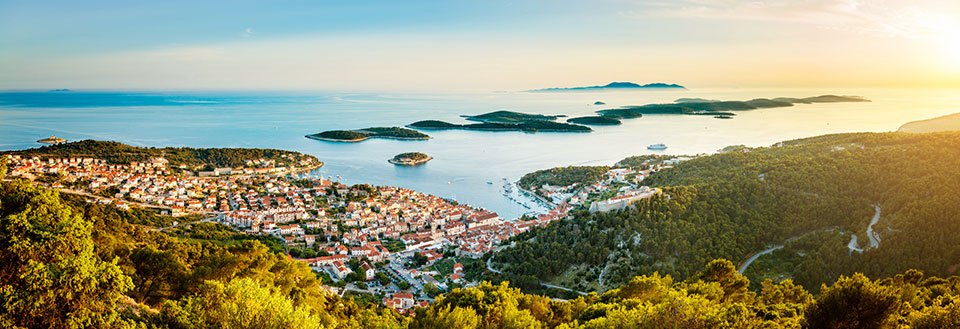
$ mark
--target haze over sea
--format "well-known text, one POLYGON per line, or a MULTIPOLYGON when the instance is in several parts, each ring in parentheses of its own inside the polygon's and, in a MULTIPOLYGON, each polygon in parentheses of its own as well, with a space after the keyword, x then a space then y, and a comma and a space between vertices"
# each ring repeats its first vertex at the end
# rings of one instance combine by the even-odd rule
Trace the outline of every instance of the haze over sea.
POLYGON ((832 133, 894 131, 906 122, 960 112, 960 94, 956 90, 904 89, 692 89, 549 93, 506 92, 402 94, 291 92, 116 92, 112 91, 32 92, 0 92, 0 150, 24 149, 42 146, 35 140, 52 135, 74 141, 84 139, 113 140, 136 146, 251 147, 293 150, 315 155, 327 164, 315 174, 342 177, 342 182, 400 186, 453 199, 499 212, 505 219, 543 209, 514 193, 504 195, 502 178, 513 181, 534 170, 570 165, 608 165, 628 156, 650 153, 645 146, 660 142, 670 147, 663 154, 688 154, 711 153, 727 145, 768 146, 779 141, 832 133), (401 126, 427 118, 462 123, 461 114, 478 114, 501 109, 540 114, 592 115, 595 110, 630 105, 669 102, 681 97, 736 100, 759 98, 816 96, 826 94, 865 96, 871 103, 828 103, 738 112, 734 120, 718 120, 708 116, 652 115, 626 120, 619 126, 596 126, 590 134, 453 131, 425 131, 434 138, 428 141, 405 141, 373 139, 359 143, 336 143, 305 139, 304 135, 334 129, 355 129, 377 126, 401 126), (436 158, 424 166, 398 167, 385 161, 396 154, 411 151, 425 152, 436 158), (607 103, 602 106, 591 105, 599 100, 607 103), (529 210, 513 200, 528 204, 529 210))

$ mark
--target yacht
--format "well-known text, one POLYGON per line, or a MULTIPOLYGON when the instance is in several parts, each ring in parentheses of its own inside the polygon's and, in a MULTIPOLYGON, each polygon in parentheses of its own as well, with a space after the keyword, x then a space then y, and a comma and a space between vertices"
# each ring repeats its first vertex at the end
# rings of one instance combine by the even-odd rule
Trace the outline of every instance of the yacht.
POLYGON ((667 146, 665 144, 659 143, 657 144, 652 144, 647 147, 648 150, 663 150, 667 149, 667 146))

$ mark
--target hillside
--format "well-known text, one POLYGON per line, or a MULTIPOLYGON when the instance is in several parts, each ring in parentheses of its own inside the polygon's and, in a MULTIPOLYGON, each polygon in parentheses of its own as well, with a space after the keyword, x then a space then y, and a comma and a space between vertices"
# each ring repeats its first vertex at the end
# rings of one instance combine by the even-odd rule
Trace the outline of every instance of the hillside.
MULTIPOLYGON (((656 273, 635 276, 605 293, 560 300, 523 292, 507 283, 495 284, 484 282, 475 287, 454 289, 438 296, 432 305, 415 309, 414 314, 399 314, 376 303, 366 304, 352 297, 344 298, 325 291, 319 278, 303 263, 289 259, 270 237, 252 237, 215 223, 188 222, 170 231, 155 230, 158 215, 134 209, 125 211, 60 195, 21 181, 0 181, 0 316, 0 326, 14 328, 465 328, 638 328, 642 327, 701 328, 837 328, 852 324, 873 327, 952 328, 960 325, 960 277, 939 278, 912 269, 875 281, 858 274, 843 276, 814 295, 789 280, 759 282, 758 289, 751 290, 751 281, 737 272, 732 261, 714 260, 694 269, 686 279, 656 273)), ((7 169, 0 159, 0 179, 7 169)))
POLYGON ((956 131, 960 130, 960 113, 957 113, 930 119, 915 121, 907 123, 900 127, 898 131, 903 132, 919 133, 949 131, 956 131))
POLYGON ((167 160, 170 167, 177 167, 182 164, 192 169, 227 167, 241 167, 249 165, 247 160, 256 160, 260 159, 272 161, 279 166, 300 166, 311 167, 323 165, 321 161, 313 156, 291 151, 271 149, 249 148, 201 148, 167 147, 161 148, 132 146, 112 141, 81 140, 81 141, 59 144, 24 150, 3 152, 1 154, 12 154, 28 157, 55 158, 85 157, 102 159, 111 164, 128 164, 132 162, 145 162, 153 158, 163 158, 167 160))
POLYGON ((697 158, 648 177, 644 183, 663 188, 664 194, 637 203, 636 209, 604 214, 577 213, 572 220, 557 221, 546 228, 516 236, 514 246, 495 254, 495 266, 507 273, 507 278, 534 277, 580 289, 608 289, 628 281, 633 275, 658 272, 686 279, 712 259, 725 258, 742 263, 749 257, 772 246, 782 246, 761 257, 744 272, 756 283, 763 278, 791 278, 811 291, 844 275, 860 271, 873 277, 888 276, 912 268, 938 275, 954 274, 960 264, 960 250, 954 242, 960 240, 960 178, 960 133, 916 134, 891 133, 877 134, 862 133, 823 136, 786 142, 767 148, 738 148, 734 151, 697 158))

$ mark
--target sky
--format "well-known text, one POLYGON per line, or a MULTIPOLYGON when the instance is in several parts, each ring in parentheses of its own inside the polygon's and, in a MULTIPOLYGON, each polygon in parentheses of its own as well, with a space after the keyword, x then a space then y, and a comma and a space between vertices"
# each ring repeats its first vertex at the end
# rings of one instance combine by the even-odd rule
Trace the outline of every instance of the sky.
POLYGON ((960 87, 960 1, 920 0, 798 0, 742 1, 725 0, 451 1, 179 1, 22 1, 0 0, 0 89, 149 89, 421 91, 493 91, 604 84, 611 81, 666 82, 696 87, 960 87))

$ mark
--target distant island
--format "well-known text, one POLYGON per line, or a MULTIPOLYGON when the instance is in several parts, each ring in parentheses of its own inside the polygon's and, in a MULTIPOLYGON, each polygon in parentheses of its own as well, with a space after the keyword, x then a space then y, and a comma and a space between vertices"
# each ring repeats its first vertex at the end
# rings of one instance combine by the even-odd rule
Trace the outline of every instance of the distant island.
POLYGON ((619 125, 623 123, 616 118, 597 116, 585 116, 581 117, 571 118, 566 121, 569 123, 579 124, 586 125, 619 125))
POLYGON ((924 120, 913 121, 905 124, 898 129, 899 132, 921 133, 949 131, 960 131, 960 112, 948 115, 924 120))
POLYGON ((49 137, 38 140, 37 141, 38 143, 51 144, 59 144, 67 142, 67 140, 63 138, 57 137, 52 135, 49 137))
POLYGON ((397 127, 371 127, 357 130, 333 130, 305 136, 307 138, 318 140, 340 142, 360 142, 372 138, 398 139, 401 140, 427 140, 431 138, 430 136, 414 130, 397 127))
POLYGON ((595 105, 606 105, 606 103, 602 101, 596 101, 592 104, 595 105))
POLYGON ((729 119, 736 115, 733 111, 741 111, 768 108, 790 107, 797 104, 852 102, 869 102, 869 100, 856 96, 824 95, 806 98, 775 98, 771 99, 761 98, 745 101, 723 101, 692 98, 682 98, 671 104, 650 104, 639 106, 632 106, 596 111, 600 116, 621 119, 638 118, 647 114, 709 115, 719 119, 729 119))
POLYGON ((576 91, 586 91, 609 90, 649 89, 686 89, 684 86, 676 84, 660 83, 639 84, 631 82, 612 82, 605 85, 574 87, 570 87, 550 88, 531 90, 531 92, 553 92, 576 91))
POLYGON ((393 165, 409 166, 413 166, 423 164, 433 159, 432 157, 424 153, 416 152, 400 153, 387 161, 393 165))
POLYGON ((54 89, 47 91, 50 92, 71 92, 72 90, 63 88, 65 89, 54 89))
POLYGON ((464 115, 465 120, 487 123, 518 123, 534 121, 554 121, 561 117, 565 117, 565 115, 553 115, 531 114, 517 112, 511 111, 501 110, 473 116, 464 115))

